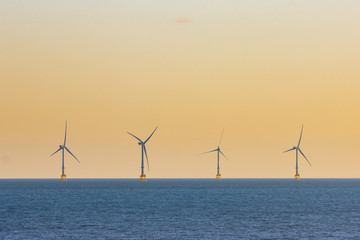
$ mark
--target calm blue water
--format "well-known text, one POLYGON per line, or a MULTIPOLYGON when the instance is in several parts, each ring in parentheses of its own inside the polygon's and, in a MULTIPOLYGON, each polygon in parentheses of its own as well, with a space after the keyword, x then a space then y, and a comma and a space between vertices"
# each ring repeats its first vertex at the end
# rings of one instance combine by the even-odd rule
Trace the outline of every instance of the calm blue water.
POLYGON ((115 179, 111 180, 87 179, 70 179, 65 183, 52 180, 0 180, 0 239, 360 239, 360 180, 340 179, 304 179, 298 182, 291 179, 225 179, 221 181, 210 179, 197 180, 193 179, 180 180, 168 179, 150 179, 145 183, 134 180, 115 179))

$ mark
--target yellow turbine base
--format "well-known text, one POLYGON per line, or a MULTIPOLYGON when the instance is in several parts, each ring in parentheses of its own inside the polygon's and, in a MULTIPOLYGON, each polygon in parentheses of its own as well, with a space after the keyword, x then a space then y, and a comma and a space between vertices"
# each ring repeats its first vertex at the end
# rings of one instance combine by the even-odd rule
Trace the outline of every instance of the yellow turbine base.
POLYGON ((294 177, 296 181, 300 180, 300 176, 297 172, 295 176, 296 177, 294 177))
POLYGON ((67 181, 66 174, 62 174, 61 177, 61 181, 63 182, 67 181))
POLYGON ((217 181, 218 180, 221 180, 221 174, 219 172, 216 176, 217 181))
POLYGON ((147 179, 145 174, 141 174, 140 178, 140 182, 146 182, 147 180, 147 179))

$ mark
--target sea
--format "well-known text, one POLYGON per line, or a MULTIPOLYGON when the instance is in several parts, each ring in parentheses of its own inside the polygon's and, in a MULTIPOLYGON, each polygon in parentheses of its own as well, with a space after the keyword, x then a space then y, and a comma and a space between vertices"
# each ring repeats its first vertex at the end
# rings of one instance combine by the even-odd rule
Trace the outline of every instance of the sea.
POLYGON ((290 179, 224 179, 220 181, 213 179, 149 179, 144 183, 140 183, 138 179, 70 179, 66 182, 62 182, 58 179, 0 179, 0 239, 116 239, 292 239, 360 239, 360 179, 304 179, 297 181, 290 179))

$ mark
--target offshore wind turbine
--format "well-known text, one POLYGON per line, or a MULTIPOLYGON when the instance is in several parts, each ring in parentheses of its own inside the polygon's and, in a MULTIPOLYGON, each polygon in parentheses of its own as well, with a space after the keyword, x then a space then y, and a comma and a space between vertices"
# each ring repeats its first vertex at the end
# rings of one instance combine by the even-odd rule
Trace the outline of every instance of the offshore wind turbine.
POLYGON ((61 181, 65 181, 67 180, 66 175, 64 169, 65 169, 64 164, 64 150, 65 150, 69 153, 80 163, 80 162, 71 152, 66 146, 67 127, 67 120, 65 123, 65 134, 64 143, 63 145, 59 145, 59 149, 57 151, 50 155, 51 156, 52 156, 61 150, 62 150, 62 170, 61 181))
POLYGON ((224 154, 221 150, 220 147, 220 143, 221 143, 224 131, 225 130, 223 130, 218 146, 216 149, 206 152, 205 152, 201 154, 200 155, 212 152, 217 152, 217 173, 216 178, 217 180, 221 180, 221 177, 219 164, 220 154, 224 156, 222 157, 225 157, 225 159, 229 160, 224 154))
POLYGON ((152 133, 150 135, 145 141, 143 141, 139 138, 129 132, 126 132, 135 138, 139 141, 138 144, 139 145, 141 146, 141 169, 140 182, 146 182, 146 176, 144 172, 144 152, 146 158, 148 170, 149 172, 149 165, 147 153, 145 145, 149 140, 157 129, 157 126, 152 133))
POLYGON ((295 180, 300 180, 300 175, 298 171, 298 152, 300 152, 300 153, 306 160, 309 164, 311 167, 311 164, 299 147, 301 142, 303 130, 303 124, 302 127, 300 136, 299 141, 297 146, 295 146, 292 148, 288 150, 284 151, 284 153, 287 152, 294 150, 296 150, 296 169, 295 180))

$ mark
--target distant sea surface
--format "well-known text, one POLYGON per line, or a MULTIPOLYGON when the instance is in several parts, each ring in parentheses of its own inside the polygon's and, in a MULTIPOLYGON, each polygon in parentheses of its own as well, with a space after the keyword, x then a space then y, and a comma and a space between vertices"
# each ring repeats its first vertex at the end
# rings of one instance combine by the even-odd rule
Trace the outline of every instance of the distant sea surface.
POLYGON ((150 179, 145 183, 141 183, 136 179, 70 179, 64 183, 57 179, 1 179, 0 184, 0 239, 317 239, 360 239, 360 179, 303 179, 297 182, 292 179, 224 179, 220 181, 213 179, 150 179))

